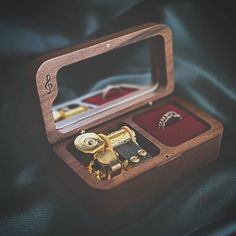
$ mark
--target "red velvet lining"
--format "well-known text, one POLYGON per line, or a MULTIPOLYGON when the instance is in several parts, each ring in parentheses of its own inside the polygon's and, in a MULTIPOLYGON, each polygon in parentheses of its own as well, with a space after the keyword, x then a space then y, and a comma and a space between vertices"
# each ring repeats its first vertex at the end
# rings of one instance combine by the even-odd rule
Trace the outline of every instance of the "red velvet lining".
POLYGON ((107 94, 105 99, 103 98, 101 93, 98 94, 94 96, 84 99, 83 102, 84 102, 96 105, 101 105, 109 102, 113 100, 124 96, 132 92, 137 91, 137 88, 132 88, 122 87, 118 90, 119 89, 111 89, 107 94))
POLYGON ((209 129, 208 125, 202 121, 199 120, 189 113, 178 107, 172 103, 167 103, 156 109, 146 113, 138 115, 134 118, 134 122, 153 136, 158 140, 164 144, 168 146, 176 146, 201 134, 209 129), (158 129, 158 123, 161 117, 168 111, 174 111, 182 116, 182 120, 177 121, 174 123, 163 129, 158 129))

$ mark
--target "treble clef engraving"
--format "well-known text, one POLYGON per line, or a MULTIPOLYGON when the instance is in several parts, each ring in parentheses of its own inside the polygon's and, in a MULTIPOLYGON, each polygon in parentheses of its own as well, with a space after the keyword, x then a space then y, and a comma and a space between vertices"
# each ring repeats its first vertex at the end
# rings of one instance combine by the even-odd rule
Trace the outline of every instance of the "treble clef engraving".
POLYGON ((47 74, 46 77, 45 89, 47 90, 47 94, 50 94, 52 90, 53 85, 50 81, 51 78, 49 74, 47 74))

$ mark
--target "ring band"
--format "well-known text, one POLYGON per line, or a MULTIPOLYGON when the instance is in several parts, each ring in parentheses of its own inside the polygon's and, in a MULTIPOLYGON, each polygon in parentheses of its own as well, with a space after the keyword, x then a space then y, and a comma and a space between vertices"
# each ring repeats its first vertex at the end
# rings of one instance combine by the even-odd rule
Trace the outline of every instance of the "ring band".
POLYGON ((163 129, 167 127, 167 123, 171 121, 172 119, 172 121, 176 121, 176 120, 178 121, 182 119, 182 116, 179 114, 173 111, 169 111, 165 113, 161 118, 158 123, 158 127, 159 129, 163 129))
POLYGON ((111 90, 115 89, 119 92, 121 92, 121 86, 119 85, 109 85, 103 90, 102 95, 103 100, 105 100, 106 99, 108 94, 111 90))

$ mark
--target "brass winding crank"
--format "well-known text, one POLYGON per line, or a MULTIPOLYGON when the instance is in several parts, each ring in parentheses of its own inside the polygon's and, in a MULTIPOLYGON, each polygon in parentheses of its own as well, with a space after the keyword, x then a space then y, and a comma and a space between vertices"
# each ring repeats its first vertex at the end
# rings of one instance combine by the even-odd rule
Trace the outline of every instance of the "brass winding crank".
POLYGON ((130 167, 134 166, 140 163, 146 159, 152 157, 145 150, 140 147, 136 140, 135 132, 128 127, 124 126, 118 130, 111 133, 107 135, 102 134, 90 133, 85 133, 80 135, 75 139, 74 144, 76 148, 82 154, 82 159, 90 158, 88 165, 88 169, 96 178, 100 180, 105 179, 110 179, 117 175, 121 174, 122 170, 126 170, 130 167))

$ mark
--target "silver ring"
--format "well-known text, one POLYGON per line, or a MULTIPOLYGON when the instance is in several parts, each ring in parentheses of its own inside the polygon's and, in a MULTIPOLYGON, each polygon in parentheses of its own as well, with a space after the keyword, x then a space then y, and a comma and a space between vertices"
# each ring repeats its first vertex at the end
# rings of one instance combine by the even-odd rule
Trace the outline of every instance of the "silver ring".
POLYGON ((178 121, 182 119, 182 116, 179 114, 173 111, 169 111, 165 113, 161 118, 158 123, 158 127, 159 129, 163 129, 167 127, 167 124, 171 121, 178 121))
POLYGON ((121 86, 119 85, 109 85, 103 90, 102 95, 103 100, 105 100, 109 92, 114 89, 119 90, 117 91, 121 92, 121 86))

